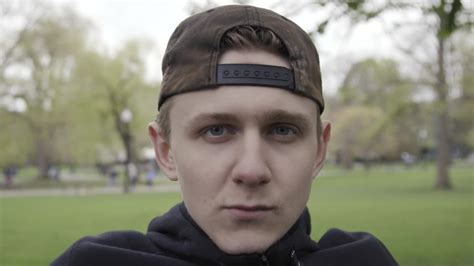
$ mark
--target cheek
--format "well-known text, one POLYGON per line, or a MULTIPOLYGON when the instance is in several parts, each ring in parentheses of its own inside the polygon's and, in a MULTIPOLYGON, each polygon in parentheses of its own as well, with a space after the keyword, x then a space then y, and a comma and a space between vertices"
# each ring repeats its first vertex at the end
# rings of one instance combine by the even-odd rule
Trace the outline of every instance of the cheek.
POLYGON ((223 172, 225 172, 235 156, 235 145, 213 145, 207 144, 200 140, 183 136, 180 138, 180 142, 173 147, 177 168, 183 173, 198 173, 202 175, 207 175, 211 177, 218 175, 223 172))
POLYGON ((288 175, 293 176, 298 179, 312 179, 312 171, 315 165, 316 160, 317 156, 317 147, 315 143, 310 142, 306 142, 296 146, 291 146, 287 149, 275 151, 274 152, 273 156, 276 163, 276 167, 278 167, 278 172, 282 172, 288 175))
POLYGON ((174 157, 179 182, 182 190, 183 198, 207 204, 220 190, 226 179, 228 169, 229 161, 228 157, 224 152, 216 150, 212 150, 203 147, 194 143, 184 141, 175 146, 174 157))
POLYGON ((279 158, 274 159, 275 165, 273 172, 275 176, 279 176, 279 178, 275 178, 274 182, 280 182, 282 187, 285 191, 286 197, 289 199, 294 199, 305 203, 309 195, 311 188, 312 182, 314 179, 312 175, 315 159, 316 161, 316 152, 307 147, 303 148, 298 148, 287 150, 281 153, 274 155, 279 158))

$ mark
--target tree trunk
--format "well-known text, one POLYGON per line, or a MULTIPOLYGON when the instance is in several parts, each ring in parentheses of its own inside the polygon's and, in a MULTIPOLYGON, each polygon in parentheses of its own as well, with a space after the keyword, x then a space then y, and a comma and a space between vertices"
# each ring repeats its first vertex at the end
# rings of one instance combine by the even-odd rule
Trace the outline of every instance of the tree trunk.
POLYGON ((36 134, 35 138, 36 144, 36 165, 38 169, 38 178, 41 179, 48 179, 48 169, 50 165, 50 160, 48 143, 44 133, 45 129, 40 127, 33 127, 37 133, 36 134))
POLYGON ((129 193, 131 188, 131 182, 130 178, 131 178, 129 171, 129 164, 135 162, 134 141, 133 135, 131 131, 129 122, 122 122, 119 116, 116 116, 115 119, 116 123, 116 127, 123 145, 125 150, 125 160, 124 164, 125 176, 123 182, 123 193, 129 193))
POLYGON ((341 164, 343 168, 350 170, 353 168, 353 164, 354 160, 352 152, 348 149, 344 149, 340 154, 341 156, 341 164))
POLYGON ((435 113, 436 117, 435 121, 437 154, 436 162, 437 168, 437 174, 435 186, 436 189, 447 190, 452 188, 449 176, 450 153, 449 130, 450 122, 449 124, 448 105, 448 91, 446 81, 446 76, 444 64, 444 52, 445 38, 441 36, 438 36, 438 72, 437 83, 435 91, 436 91, 438 100, 435 113))
POLYGON ((133 157, 132 146, 133 146, 132 141, 133 141, 131 133, 130 135, 130 130, 127 123, 126 127, 125 125, 126 131, 121 134, 122 142, 123 142, 126 154, 125 163, 125 176, 123 186, 123 192, 126 193, 130 192, 130 188, 131 182, 130 178, 131 178, 129 171, 129 164, 134 162, 133 161, 133 157))

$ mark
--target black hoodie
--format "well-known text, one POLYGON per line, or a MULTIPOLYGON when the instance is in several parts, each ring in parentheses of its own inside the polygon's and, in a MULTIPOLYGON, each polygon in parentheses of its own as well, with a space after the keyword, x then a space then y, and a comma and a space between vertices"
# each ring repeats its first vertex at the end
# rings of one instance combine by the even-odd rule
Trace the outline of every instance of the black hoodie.
POLYGON ((371 235, 366 233, 349 233, 336 229, 332 229, 325 233, 318 244, 310 239, 310 218, 307 209, 283 238, 274 244, 263 254, 253 254, 231 255, 222 252, 192 219, 188 213, 183 203, 174 207, 164 215, 156 218, 151 221, 146 235, 133 231, 110 232, 94 237, 85 237, 76 242, 50 265, 55 266, 84 266, 107 265, 152 266, 169 265, 184 266, 197 265, 222 266, 243 265, 250 266, 254 265, 289 266, 317 265, 326 266, 340 265, 357 266, 385 266, 398 265, 381 242, 371 235))

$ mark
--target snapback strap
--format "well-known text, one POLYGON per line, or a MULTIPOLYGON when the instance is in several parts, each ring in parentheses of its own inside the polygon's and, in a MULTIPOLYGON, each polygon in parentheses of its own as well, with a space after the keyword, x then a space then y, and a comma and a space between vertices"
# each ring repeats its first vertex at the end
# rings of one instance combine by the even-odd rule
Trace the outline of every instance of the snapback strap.
POLYGON ((294 82, 294 76, 292 70, 284 67, 268 65, 250 64, 219 64, 217 67, 217 85, 247 85, 266 86, 282 88, 293 91, 295 89, 294 82))

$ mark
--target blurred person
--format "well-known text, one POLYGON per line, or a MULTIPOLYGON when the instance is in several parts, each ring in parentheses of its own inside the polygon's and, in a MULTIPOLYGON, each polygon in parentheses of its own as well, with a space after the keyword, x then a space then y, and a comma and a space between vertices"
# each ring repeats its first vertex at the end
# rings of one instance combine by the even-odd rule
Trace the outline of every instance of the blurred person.
POLYGON ((145 167, 147 167, 146 176, 146 182, 147 186, 152 187, 153 185, 154 180, 156 176, 156 170, 154 164, 155 163, 150 163, 145 167))
POLYGON ((4 179, 4 184, 5 188, 9 188, 12 186, 14 177, 16 176, 17 171, 16 166, 9 165, 11 166, 4 167, 3 171, 4 179))
POLYGON ((59 167, 53 164, 51 164, 48 168, 48 174, 49 178, 53 180, 54 181, 60 181, 60 171, 59 167))
POLYGON ((401 158, 403 162, 406 167, 409 167, 415 164, 416 160, 416 157, 413 155, 407 152, 402 152, 401 154, 401 158))
POLYGON ((109 178, 108 186, 114 187, 115 186, 117 182, 118 172, 115 166, 116 165, 111 165, 108 169, 107 174, 109 178))
POLYGON ((160 169, 171 179, 179 182, 183 201, 163 215, 152 220, 146 234, 132 231, 109 232, 95 237, 84 237, 67 250, 51 265, 306 265, 398 265, 379 239, 365 232, 352 233, 332 228, 317 242, 310 238, 311 224, 307 205, 313 181, 323 166, 331 129, 329 122, 322 123, 320 117, 324 109, 318 53, 310 37, 298 26, 289 20, 269 10, 242 5, 220 7, 189 17, 180 24, 170 38, 162 64, 163 78, 158 105, 159 113, 157 121, 149 124, 149 133, 160 169))
POLYGON ((127 170, 128 176, 130 179, 132 187, 136 186, 136 185, 138 181, 139 175, 137 166, 133 163, 129 163, 127 166, 127 170))

